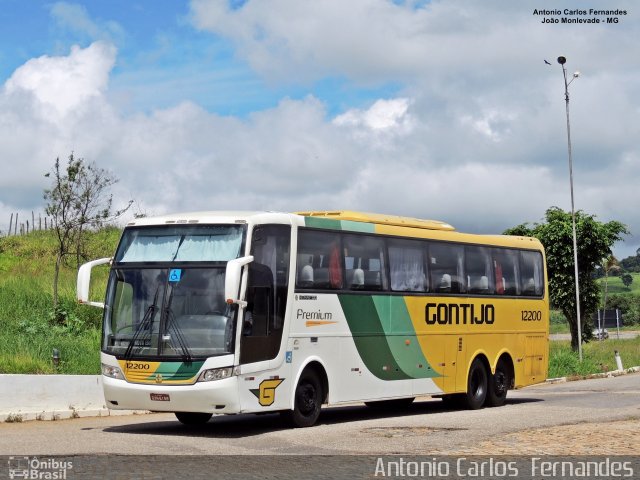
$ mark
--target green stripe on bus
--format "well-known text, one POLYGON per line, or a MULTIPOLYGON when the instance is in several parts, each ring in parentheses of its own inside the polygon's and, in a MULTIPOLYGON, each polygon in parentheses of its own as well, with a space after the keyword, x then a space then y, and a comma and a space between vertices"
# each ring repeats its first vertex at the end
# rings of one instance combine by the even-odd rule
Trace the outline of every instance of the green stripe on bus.
POLYGON ((423 353, 417 338, 404 298, 400 296, 374 296, 373 301, 379 316, 382 320, 381 324, 387 336, 387 342, 394 357, 401 369, 412 378, 430 378, 440 376, 437 372, 433 370, 423 353))
POLYGON ((312 217, 305 217, 305 226, 310 227, 329 229, 337 230, 341 230, 341 224, 340 220, 312 217))
POLYGON ((375 225, 370 223, 352 221, 313 217, 305 217, 305 226, 318 228, 367 233, 375 233, 375 225))
POLYGON ((366 233, 375 233, 375 225, 370 223, 358 222, 345 220, 341 220, 341 227, 343 231, 352 231, 366 233))
POLYGON ((362 360, 371 373, 382 380, 399 380, 411 378, 400 367, 390 349, 373 300, 369 295, 338 295, 343 311, 352 334, 355 345, 362 360))
POLYGON ((192 362, 188 363, 182 362, 162 362, 155 371, 151 375, 147 377, 147 380, 153 380, 159 374, 164 376, 165 380, 185 380, 194 377, 198 372, 204 363, 205 362, 200 361, 198 362, 192 362))

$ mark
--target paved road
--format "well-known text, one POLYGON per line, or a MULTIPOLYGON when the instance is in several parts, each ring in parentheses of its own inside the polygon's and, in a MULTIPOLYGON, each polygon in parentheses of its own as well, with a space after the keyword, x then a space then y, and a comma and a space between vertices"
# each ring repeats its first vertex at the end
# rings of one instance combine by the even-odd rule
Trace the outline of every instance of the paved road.
POLYGON ((446 409, 439 399, 420 399, 404 412, 380 413, 359 405, 328 408, 323 411, 319 425, 309 429, 289 429, 282 426, 278 415, 245 415, 217 417, 201 428, 183 427, 171 414, 144 415, 0 424, 0 455, 85 455, 89 454, 186 455, 220 454, 263 455, 298 454, 309 455, 380 454, 393 455, 496 454, 500 453, 563 454, 572 453, 637 454, 640 441, 640 373, 617 377, 555 384, 543 384, 510 393, 508 403, 504 407, 477 411, 455 411, 446 409))

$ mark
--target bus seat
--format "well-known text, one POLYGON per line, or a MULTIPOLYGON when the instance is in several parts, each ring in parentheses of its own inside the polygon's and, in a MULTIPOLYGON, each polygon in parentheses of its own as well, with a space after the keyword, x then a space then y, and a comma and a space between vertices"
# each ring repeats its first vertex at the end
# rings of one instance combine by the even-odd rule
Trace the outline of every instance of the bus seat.
POLYGON ((364 283, 367 289, 372 289, 374 290, 381 289, 382 285, 381 284, 381 277, 379 271, 364 271, 364 283))
POLYGON ((477 293, 484 294, 490 293, 489 292, 489 286, 488 277, 483 275, 478 279, 477 284, 477 293))
POLYGON ((440 283, 438 287, 438 292, 446 293, 451 292, 451 275, 449 274, 443 274, 440 283))
POLYGON ((523 295, 535 295, 535 283, 533 278, 529 278, 524 285, 523 291, 523 295))
POLYGON ((365 276, 364 272, 361 268, 353 269, 352 274, 350 281, 347 285, 350 285, 352 289, 360 289, 364 288, 365 280, 365 276))
POLYGON ((315 287, 320 287, 325 288, 330 286, 329 275, 329 268, 316 268, 314 271, 314 281, 313 283, 315 287))
POLYGON ((303 288, 308 288, 313 286, 314 282, 314 271, 313 267, 309 264, 303 266, 300 272, 298 280, 298 285, 303 288))

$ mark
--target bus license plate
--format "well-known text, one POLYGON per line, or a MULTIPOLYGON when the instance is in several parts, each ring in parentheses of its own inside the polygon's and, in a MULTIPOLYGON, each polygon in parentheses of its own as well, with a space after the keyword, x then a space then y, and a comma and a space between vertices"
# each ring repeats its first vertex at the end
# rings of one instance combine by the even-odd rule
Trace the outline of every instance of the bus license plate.
POLYGON ((150 393, 150 399, 153 401, 170 401, 170 397, 168 394, 164 394, 150 393))

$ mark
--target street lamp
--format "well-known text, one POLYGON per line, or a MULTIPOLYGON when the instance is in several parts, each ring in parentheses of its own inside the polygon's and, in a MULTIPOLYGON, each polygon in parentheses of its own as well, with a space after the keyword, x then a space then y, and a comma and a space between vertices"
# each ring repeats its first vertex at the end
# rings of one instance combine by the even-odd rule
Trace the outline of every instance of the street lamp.
POLYGON ((579 77, 580 73, 576 71, 570 81, 567 80, 567 72, 565 67, 566 57, 560 56, 557 60, 562 67, 565 87, 566 114, 567 128, 568 152, 570 180, 571 203, 573 242, 574 263, 575 273, 576 309, 577 317, 578 339, 579 360, 582 361, 582 337, 580 305, 579 290, 579 278, 576 229, 575 214, 573 180, 572 153, 570 131, 569 108, 569 94, 568 87, 572 81, 579 77))

